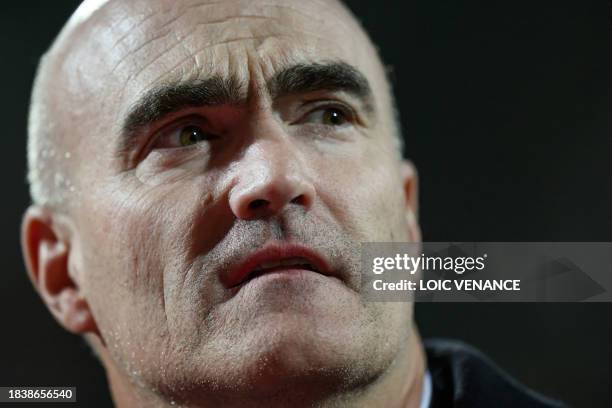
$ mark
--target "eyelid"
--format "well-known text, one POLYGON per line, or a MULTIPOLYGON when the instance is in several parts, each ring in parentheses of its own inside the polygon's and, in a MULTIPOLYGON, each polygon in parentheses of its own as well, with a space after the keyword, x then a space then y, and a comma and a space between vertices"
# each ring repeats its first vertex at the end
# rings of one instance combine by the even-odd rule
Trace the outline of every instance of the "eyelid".
MULTIPOLYGON (((155 149, 155 145, 160 139, 180 130, 188 126, 193 126, 200 127, 206 133, 215 134, 215 132, 209 130, 211 127, 208 120, 200 115, 192 115, 194 114, 176 119, 167 124, 160 126, 160 128, 152 132, 152 136, 148 142, 145 151, 150 151, 155 149)), ((161 149, 171 149, 169 148, 158 148, 161 149)), ((188 148, 188 146, 183 147, 184 148, 188 148)))
POLYGON ((346 114, 347 121, 354 124, 363 125, 361 118, 356 109, 355 109, 346 103, 335 99, 328 99, 330 100, 308 101, 302 105, 302 108, 309 107, 305 113, 299 115, 299 118, 291 123, 292 125, 300 123, 308 116, 317 111, 327 109, 336 109, 340 110, 346 114))

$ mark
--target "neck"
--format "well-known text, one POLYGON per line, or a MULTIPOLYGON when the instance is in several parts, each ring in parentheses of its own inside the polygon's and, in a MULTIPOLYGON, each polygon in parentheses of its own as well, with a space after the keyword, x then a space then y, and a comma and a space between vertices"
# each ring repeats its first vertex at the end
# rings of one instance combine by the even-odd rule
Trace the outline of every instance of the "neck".
MULTIPOLYGON (((357 389, 346 390, 342 392, 331 395, 327 399, 317 401, 314 406, 321 407, 363 407, 382 406, 392 408, 418 408, 420 404, 425 367, 425 361, 424 352, 416 326, 412 331, 407 341, 407 347, 402 348, 394 361, 383 374, 373 381, 357 389)), ((131 382, 117 366, 103 348, 102 352, 98 349, 104 363, 113 399, 118 408, 131 407, 177 407, 182 405, 176 404, 131 382)), ((294 407, 313 406, 313 401, 300 397, 298 392, 292 392, 291 395, 277 395, 272 400, 260 401, 238 401, 232 406, 247 407, 278 407, 292 406, 294 407)), ((184 405, 187 407, 230 406, 225 398, 223 401, 211 401, 196 405, 184 405)))

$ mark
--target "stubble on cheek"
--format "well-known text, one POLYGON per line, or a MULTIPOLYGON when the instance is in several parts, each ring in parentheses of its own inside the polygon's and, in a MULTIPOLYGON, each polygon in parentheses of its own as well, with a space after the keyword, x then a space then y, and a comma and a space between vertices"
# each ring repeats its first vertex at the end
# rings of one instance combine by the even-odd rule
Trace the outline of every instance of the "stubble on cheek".
POLYGON ((408 227, 404 216, 405 210, 404 190, 399 175, 399 167, 393 164, 397 159, 393 157, 388 157, 386 162, 376 155, 380 153, 375 151, 371 155, 378 158, 374 160, 364 156, 359 160, 351 160, 345 167, 329 168, 327 180, 319 194, 343 227, 356 242, 385 242, 404 241, 408 240, 408 227))
POLYGON ((186 273, 186 265, 181 256, 185 252, 182 231, 188 223, 179 214, 185 209, 164 207, 164 197, 133 193, 120 197, 116 194, 98 198, 97 202, 91 206, 83 223, 84 259, 88 277, 85 289, 97 323, 107 348, 113 358, 135 382, 155 376, 154 372, 162 367, 172 345, 172 333, 180 330, 172 325, 183 324, 181 320, 169 319, 173 306, 169 299, 176 296, 186 273))

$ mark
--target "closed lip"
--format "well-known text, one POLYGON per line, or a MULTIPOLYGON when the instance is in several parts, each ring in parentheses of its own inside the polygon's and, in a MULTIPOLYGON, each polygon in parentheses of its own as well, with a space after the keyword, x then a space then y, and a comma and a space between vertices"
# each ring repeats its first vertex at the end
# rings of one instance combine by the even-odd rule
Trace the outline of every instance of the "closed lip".
POLYGON ((316 251, 300 244, 277 243, 269 243, 259 250, 252 253, 237 262, 234 267, 229 268, 229 269, 222 278, 226 287, 236 289, 245 283, 256 277, 271 272, 282 270, 288 270, 305 269, 328 276, 332 274, 331 268, 325 258, 316 251))

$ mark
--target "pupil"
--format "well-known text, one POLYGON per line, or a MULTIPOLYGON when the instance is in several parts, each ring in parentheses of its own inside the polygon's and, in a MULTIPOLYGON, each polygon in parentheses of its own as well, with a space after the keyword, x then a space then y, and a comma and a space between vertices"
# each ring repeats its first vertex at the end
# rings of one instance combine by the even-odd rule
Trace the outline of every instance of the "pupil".
POLYGON ((190 128, 189 131, 190 141, 198 141, 200 138, 200 133, 199 129, 195 128, 190 128))
POLYGON ((342 123, 342 118, 341 114, 338 110, 332 109, 328 111, 328 120, 331 124, 338 125, 342 123))
POLYGON ((202 140, 203 136, 201 130, 197 127, 191 126, 185 128, 182 133, 181 137, 181 141, 183 145, 187 145, 196 143, 202 140))

